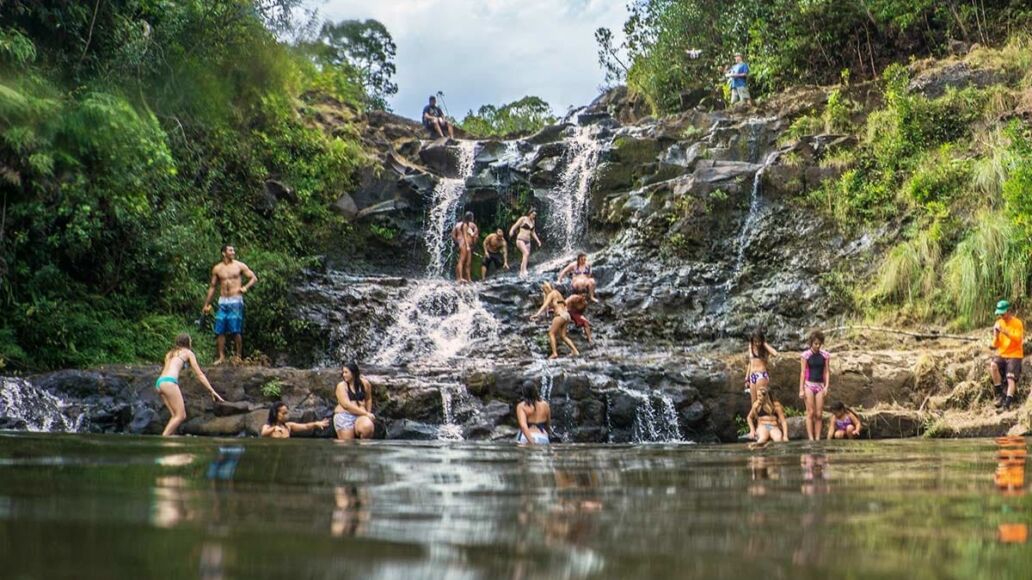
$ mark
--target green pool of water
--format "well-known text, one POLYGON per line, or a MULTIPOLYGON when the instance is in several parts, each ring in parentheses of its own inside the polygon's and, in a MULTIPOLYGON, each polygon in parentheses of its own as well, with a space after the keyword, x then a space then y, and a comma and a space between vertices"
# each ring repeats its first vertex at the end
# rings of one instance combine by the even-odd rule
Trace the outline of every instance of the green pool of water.
POLYGON ((1032 547, 1025 543, 1032 516, 1023 439, 1002 444, 991 440, 794 443, 756 453, 739 446, 561 446, 521 449, 510 445, 477 443, 443 445, 393 442, 344 445, 324 440, 275 441, 0 433, 0 578, 744 578, 760 580, 787 578, 1032 578, 1032 547))

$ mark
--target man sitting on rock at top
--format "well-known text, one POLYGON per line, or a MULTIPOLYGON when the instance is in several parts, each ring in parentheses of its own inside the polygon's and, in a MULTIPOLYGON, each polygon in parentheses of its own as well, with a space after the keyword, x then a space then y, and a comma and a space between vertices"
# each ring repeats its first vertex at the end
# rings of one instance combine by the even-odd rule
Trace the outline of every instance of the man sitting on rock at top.
POLYGON ((449 123, 441 109, 437 106, 435 97, 431 95, 429 98, 429 104, 424 107, 422 114, 422 121, 429 134, 432 139, 443 138, 446 129, 449 138, 454 138, 452 125, 449 123))

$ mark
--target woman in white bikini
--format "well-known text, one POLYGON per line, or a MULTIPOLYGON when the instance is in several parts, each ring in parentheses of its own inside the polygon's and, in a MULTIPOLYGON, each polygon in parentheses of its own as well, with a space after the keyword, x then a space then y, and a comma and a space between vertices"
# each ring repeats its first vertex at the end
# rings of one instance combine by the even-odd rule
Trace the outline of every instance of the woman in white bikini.
POLYGON ((178 384, 179 374, 188 363, 196 377, 209 391, 213 401, 225 401, 222 397, 215 391, 202 371, 192 350, 192 342, 189 334, 183 333, 177 336, 174 347, 165 354, 163 370, 155 383, 155 387, 171 416, 161 436, 169 436, 174 435, 177 429, 187 418, 183 397, 178 384))
POLYGON ((536 219, 537 215, 536 211, 532 211, 527 215, 523 216, 518 219, 509 230, 509 238, 516 236, 516 244, 522 256, 521 261, 520 276, 526 276, 528 263, 531 250, 531 240, 534 239, 540 249, 542 244, 536 233, 536 219))
POLYGON ((568 325, 572 319, 562 294, 549 283, 542 283, 543 301, 542 307, 532 316, 530 320, 536 320, 545 312, 551 310, 553 314, 553 318, 548 333, 551 349, 551 359, 558 358, 557 345, 557 339, 561 339, 570 349, 575 357, 579 353, 575 345, 568 335, 568 325))

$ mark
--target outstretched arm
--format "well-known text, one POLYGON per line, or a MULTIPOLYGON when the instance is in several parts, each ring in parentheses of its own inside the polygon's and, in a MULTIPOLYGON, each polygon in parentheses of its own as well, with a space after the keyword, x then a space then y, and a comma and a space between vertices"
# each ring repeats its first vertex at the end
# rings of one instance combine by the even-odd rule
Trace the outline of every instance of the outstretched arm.
POLYGON ((199 381, 208 389, 213 400, 224 402, 224 399, 215 391, 199 366, 197 359, 192 351, 187 351, 190 365, 192 370, 199 381))
POLYGON ((257 277, 249 267, 242 263, 240 263, 241 271, 243 275, 249 278, 248 282, 241 288, 241 292, 245 293, 252 287, 257 283, 257 277))
POLYGON ((536 319, 542 314, 550 307, 554 304, 555 300, 555 293, 553 292, 548 295, 545 299, 541 307, 535 314, 531 316, 531 319, 536 319))
MULTIPOLYGON (((324 419, 319 421, 304 423, 287 422, 286 425, 288 429, 291 433, 306 433, 317 428, 327 428, 329 425, 329 419, 324 419)), ((264 426, 263 429, 263 437, 264 433, 264 426)))
POLYGON ((561 284, 565 278, 569 275, 576 266, 576 262, 570 264, 561 270, 558 275, 557 282, 559 284, 561 284))

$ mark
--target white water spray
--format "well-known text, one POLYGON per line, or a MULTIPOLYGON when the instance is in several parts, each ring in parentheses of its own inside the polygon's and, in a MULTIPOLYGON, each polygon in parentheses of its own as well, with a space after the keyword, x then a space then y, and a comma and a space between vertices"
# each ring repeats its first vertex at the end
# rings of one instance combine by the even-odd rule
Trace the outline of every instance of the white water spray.
POLYGON ((79 432, 82 427, 83 415, 73 418, 64 414, 69 404, 60 398, 44 390, 38 388, 27 380, 0 376, 0 416, 10 419, 24 421, 28 431, 39 432, 79 432))
POLYGON ((549 204, 551 221, 550 230, 554 235, 556 245, 568 252, 572 250, 576 242, 583 230, 591 179, 602 149, 602 144, 595 136, 591 128, 578 126, 572 139, 567 140, 567 150, 564 156, 564 165, 559 177, 559 183, 556 189, 549 192, 547 199, 549 204))
POLYGON ((466 179, 472 175, 474 164, 476 141, 459 141, 458 178, 441 178, 433 190, 430 211, 425 230, 425 243, 429 256, 427 271, 428 277, 441 277, 452 252, 450 233, 456 218, 456 210, 465 188, 466 179))
POLYGON ((378 365, 390 366, 414 363, 427 366, 448 365, 454 357, 475 355, 474 348, 481 348, 485 353, 498 336, 499 323, 481 302, 475 288, 457 286, 433 280, 413 281, 411 290, 396 306, 397 315, 384 336, 378 353, 372 361, 378 365))

